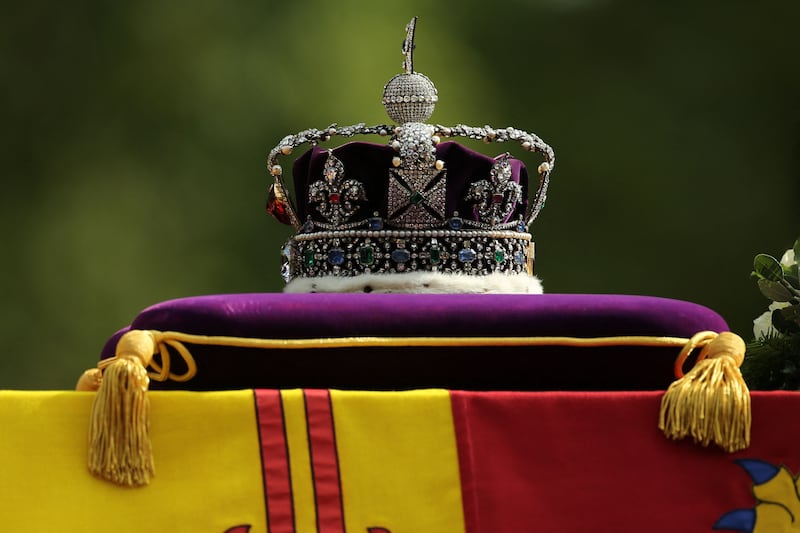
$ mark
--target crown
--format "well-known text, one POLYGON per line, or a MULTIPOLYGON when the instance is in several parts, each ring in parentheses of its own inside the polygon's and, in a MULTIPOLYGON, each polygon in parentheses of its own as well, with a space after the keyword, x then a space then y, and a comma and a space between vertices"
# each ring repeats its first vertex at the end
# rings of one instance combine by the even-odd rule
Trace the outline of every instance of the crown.
POLYGON ((284 137, 268 156, 267 167, 274 181, 269 190, 266 210, 284 224, 292 225, 297 232, 282 248, 282 274, 289 292, 541 292, 541 286, 534 273, 534 244, 529 228, 543 207, 554 162, 554 151, 535 134, 513 128, 428 125, 439 95, 431 79, 413 69, 415 17, 407 26, 402 48, 404 70, 385 85, 382 100, 387 113, 396 125, 366 126, 362 123, 344 127, 334 124, 324 129, 309 129, 284 137), (493 159, 446 139, 460 137, 498 143, 517 143, 526 151, 540 153, 544 160, 537 168, 538 184, 532 192, 525 166, 506 152, 493 159), (306 143, 312 147, 293 162, 293 199, 290 195, 279 160, 306 143), (319 146, 335 136, 347 138, 363 135, 390 137, 385 144, 352 141, 331 150, 319 146))

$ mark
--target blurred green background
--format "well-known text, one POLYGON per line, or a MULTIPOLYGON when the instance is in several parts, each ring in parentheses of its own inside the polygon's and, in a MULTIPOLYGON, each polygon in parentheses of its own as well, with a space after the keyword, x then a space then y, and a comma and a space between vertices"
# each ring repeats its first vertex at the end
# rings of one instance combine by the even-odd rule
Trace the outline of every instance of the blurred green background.
POLYGON ((557 163, 546 208, 532 229, 537 240, 537 268, 548 292, 619 293, 656 295, 694 301, 719 311, 736 331, 748 338, 752 319, 767 307, 749 276, 755 253, 781 254, 800 234, 800 139, 799 1, 721 2, 615 0, 334 2, 91 1, 83 2, 27 2, 15 4, 0 21, 2 208, 3 239, 0 320, 0 388, 71 388, 82 370, 95 364, 104 340, 148 305, 168 299, 200 294, 280 290, 279 247, 290 233, 263 212, 268 183, 264 163, 267 151, 289 132, 331 124, 382 123, 387 120, 379 101, 383 84, 401 69, 400 46, 408 19, 419 14, 415 67, 435 81, 441 98, 432 122, 516 127, 536 132, 557 151, 557 163))

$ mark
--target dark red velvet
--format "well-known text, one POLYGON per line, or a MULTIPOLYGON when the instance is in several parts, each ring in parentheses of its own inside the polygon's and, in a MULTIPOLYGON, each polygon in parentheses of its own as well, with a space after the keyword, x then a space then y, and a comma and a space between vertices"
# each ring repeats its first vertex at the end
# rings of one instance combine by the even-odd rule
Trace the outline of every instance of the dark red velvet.
MULTIPOLYGON (((261 293, 194 297, 163 302, 143 310, 134 320, 131 327, 200 334, 264 338, 302 338, 368 336, 558 336, 595 337, 635 335, 688 337, 701 330, 726 331, 728 327, 722 317, 704 306, 676 300, 640 296, 551 294, 534 295, 297 294, 261 293)), ((539 347, 449 348, 394 348, 295 350, 266 350, 189 346, 199 366, 198 376, 186 384, 153 384, 153 388, 214 389, 260 388, 331 388, 376 390, 433 387, 472 390, 653 390, 665 388, 672 381, 672 364, 679 350, 672 348, 624 347, 600 348, 539 347)), ((101 357, 111 357, 120 331, 107 342, 101 357)))

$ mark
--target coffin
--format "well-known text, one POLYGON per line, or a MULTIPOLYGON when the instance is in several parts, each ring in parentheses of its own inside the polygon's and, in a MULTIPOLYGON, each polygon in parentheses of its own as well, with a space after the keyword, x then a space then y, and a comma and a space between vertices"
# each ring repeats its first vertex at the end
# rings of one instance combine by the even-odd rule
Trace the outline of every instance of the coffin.
POLYGON ((799 508, 795 477, 800 468, 800 427, 788 415, 800 407, 800 394, 786 392, 752 393, 752 426, 749 447, 735 452, 666 438, 658 426, 662 396, 674 377, 673 366, 682 344, 701 330, 726 331, 725 321, 713 311, 692 303, 652 297, 600 295, 329 295, 245 294, 189 298, 160 303, 141 312, 130 324, 111 337, 100 355, 101 365, 113 359, 119 339, 129 330, 156 332, 162 347, 151 361, 150 432, 156 474, 145 487, 122 487, 91 475, 86 464, 94 392, 0 392, 0 456, 4 457, 0 493, 6 531, 39 531, 346 532, 384 532, 611 531, 619 532, 728 531, 791 531, 799 508))

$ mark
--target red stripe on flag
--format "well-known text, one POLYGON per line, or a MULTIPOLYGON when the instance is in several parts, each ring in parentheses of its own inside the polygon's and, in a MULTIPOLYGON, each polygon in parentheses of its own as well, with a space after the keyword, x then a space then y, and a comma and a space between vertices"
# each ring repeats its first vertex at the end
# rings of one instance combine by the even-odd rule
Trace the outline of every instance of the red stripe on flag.
POLYGON ((326 390, 304 390, 312 471, 316 500, 318 529, 319 533, 341 533, 345 532, 338 456, 336 446, 336 440, 330 392, 326 390))
POLYGON ((276 390, 255 390, 256 409, 262 457, 262 463, 268 528, 271 533, 294 533, 295 529, 290 470, 283 409, 280 392, 276 390))

